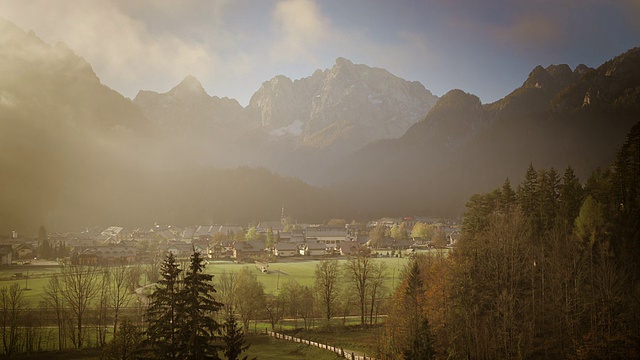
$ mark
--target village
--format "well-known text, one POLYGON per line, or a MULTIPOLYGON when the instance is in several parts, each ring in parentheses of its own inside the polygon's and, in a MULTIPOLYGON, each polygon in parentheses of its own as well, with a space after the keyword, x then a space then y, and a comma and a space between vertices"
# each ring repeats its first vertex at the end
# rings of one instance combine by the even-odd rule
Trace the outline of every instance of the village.
POLYGON ((362 223, 347 223, 343 220, 334 219, 324 224, 290 223, 284 212, 280 221, 266 221, 247 226, 235 225, 203 225, 180 227, 156 224, 146 228, 129 229, 119 226, 95 226, 79 232, 57 233, 48 233, 41 227, 39 236, 32 238, 25 238, 14 232, 10 235, 0 237, 0 265, 26 265, 34 261, 47 259, 78 265, 94 265, 147 264, 159 261, 169 252, 179 259, 186 259, 196 250, 209 259, 239 262, 299 260, 331 257, 343 257, 367 251, 377 256, 402 256, 421 250, 437 247, 441 248, 454 246, 460 237, 460 227, 454 221, 416 217, 384 218, 362 223))

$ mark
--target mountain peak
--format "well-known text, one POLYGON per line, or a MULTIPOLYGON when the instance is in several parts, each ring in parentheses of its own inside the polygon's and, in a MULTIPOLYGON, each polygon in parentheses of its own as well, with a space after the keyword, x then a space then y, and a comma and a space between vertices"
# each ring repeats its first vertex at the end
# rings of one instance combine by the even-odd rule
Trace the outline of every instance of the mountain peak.
POLYGON ((170 93, 189 96, 208 96, 202 85, 199 80, 192 75, 187 75, 180 83, 170 90, 170 93))
POLYGON ((351 61, 347 59, 342 57, 338 57, 335 62, 335 67, 344 66, 352 66, 354 65, 351 61))

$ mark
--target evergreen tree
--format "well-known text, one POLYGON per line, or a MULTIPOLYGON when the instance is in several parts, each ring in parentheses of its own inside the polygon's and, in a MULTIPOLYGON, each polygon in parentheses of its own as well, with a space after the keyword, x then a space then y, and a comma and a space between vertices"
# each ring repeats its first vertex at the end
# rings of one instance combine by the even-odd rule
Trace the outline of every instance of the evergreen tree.
POLYGON ((183 354, 181 353, 180 334, 181 325, 183 320, 180 297, 180 281, 179 277, 181 272, 173 254, 170 252, 162 262, 160 272, 161 278, 158 282, 156 289, 150 297, 150 303, 146 313, 148 322, 148 328, 146 332, 147 337, 147 341, 154 358, 161 359, 183 359, 183 354))
MULTIPOLYGON (((222 339, 225 345, 224 351, 223 353, 227 360, 238 360, 241 354, 251 346, 247 345, 244 333, 238 325, 235 315, 231 312, 229 312, 226 320, 222 327, 222 339)), ((243 356, 242 360, 247 360, 247 356, 243 356)))
POLYGON ((582 202, 583 193, 582 186, 575 174, 573 169, 570 166, 565 170, 559 190, 559 204, 557 220, 558 225, 567 232, 571 230, 574 222, 579 213, 582 202))
POLYGON ((540 181, 539 196, 540 194, 539 205, 539 215, 541 230, 548 231, 552 229, 555 224, 559 206, 560 184, 559 176, 556 170, 552 167, 549 171, 541 171, 539 177, 540 181))
POLYGON ((436 356, 433 347, 433 339, 430 330, 428 320, 423 310, 424 285, 418 260, 414 259, 410 265, 409 271, 407 276, 404 294, 406 311, 409 316, 408 318, 406 343, 403 350, 404 359, 432 359, 436 356))
POLYGON ((509 178, 507 177, 504 182, 501 188, 500 193, 499 204, 499 208, 503 213, 507 213, 514 206, 516 202, 516 194, 511 185, 509 178))
POLYGON ((539 222, 537 216, 539 212, 539 188, 540 184, 537 172, 531 163, 530 163, 525 175, 525 178, 518 188, 517 197, 518 202, 523 214, 527 220, 534 229, 538 229, 539 222))
POLYGON ((217 352, 219 348, 211 343, 219 329, 219 325, 213 317, 223 305, 216 301, 213 295, 216 291, 211 283, 213 275, 203 273, 204 267, 200 253, 194 250, 190 262, 189 268, 183 280, 183 285, 180 293, 182 317, 180 334, 181 350, 184 359, 219 359, 217 352))
POLYGON ((268 228, 266 235, 266 240, 265 245, 267 248, 271 248, 275 245, 276 241, 276 237, 273 232, 273 230, 270 226, 270 228, 268 228))

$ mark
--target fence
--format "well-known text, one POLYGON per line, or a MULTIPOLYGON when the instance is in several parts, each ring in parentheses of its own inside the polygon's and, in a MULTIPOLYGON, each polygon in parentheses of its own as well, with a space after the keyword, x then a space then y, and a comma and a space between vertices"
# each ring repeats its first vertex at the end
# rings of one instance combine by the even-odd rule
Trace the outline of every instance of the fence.
POLYGON ((319 343, 304 339, 298 338, 283 334, 271 331, 267 331, 267 334, 277 339, 279 339, 301 343, 327 350, 332 351, 340 356, 350 360, 376 360, 375 358, 364 355, 355 355, 354 351, 346 350, 340 347, 340 348, 319 343))

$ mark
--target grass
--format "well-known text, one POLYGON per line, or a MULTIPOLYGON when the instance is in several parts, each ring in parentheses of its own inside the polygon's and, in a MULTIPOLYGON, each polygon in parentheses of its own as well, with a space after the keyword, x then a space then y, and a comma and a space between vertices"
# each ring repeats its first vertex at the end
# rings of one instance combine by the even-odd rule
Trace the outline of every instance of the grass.
MULTIPOLYGON (((318 260, 302 260, 275 262, 269 263, 269 273, 263 273, 258 270, 253 263, 240 264, 229 261, 211 261, 207 267, 206 272, 217 276, 225 272, 235 272, 246 266, 255 270, 258 280, 262 282, 266 293, 277 294, 281 286, 287 282, 294 280, 304 286, 313 286, 315 279, 315 270, 318 260)), ((52 275, 60 271, 60 267, 56 266, 16 265, 0 266, 0 288, 11 286, 14 282, 29 289, 24 292, 24 299, 34 308, 43 297, 44 287, 52 275), (15 273, 22 273, 22 278, 14 278, 15 273), (28 275, 28 280, 23 277, 28 275)), ((395 287, 401 271, 407 263, 408 258, 393 258, 380 257, 374 261, 386 263, 387 269, 386 287, 390 289, 395 287)), ((339 264, 344 264, 347 260, 343 258, 338 259, 339 264)))
POLYGON ((280 340, 264 335, 249 335, 246 342, 252 345, 242 356, 246 355, 250 358, 256 357, 260 360, 287 360, 302 359, 325 360, 332 360, 341 358, 338 355, 326 350, 304 344, 296 343, 289 341, 280 340))
POLYGON ((297 330, 293 332, 288 332, 289 335, 329 345, 367 354, 367 355, 374 354, 379 337, 379 327, 363 327, 358 325, 344 327, 340 326, 328 327, 313 329, 307 331, 303 330, 297 330))
MULTIPOLYGON (((295 280, 301 285, 306 286, 313 286, 315 279, 315 270, 318 260, 303 260, 301 261, 273 262, 269 264, 269 273, 261 273, 252 263, 238 264, 230 262, 211 262, 207 268, 207 272, 216 276, 220 275, 224 272, 234 272, 238 271, 244 266, 254 269, 258 279, 263 283, 266 293, 276 294, 280 286, 288 281, 295 280)), ((388 274, 386 280, 386 285, 390 288, 394 287, 401 271, 409 259, 405 257, 403 258, 376 258, 375 261, 386 263, 388 274)), ((341 266, 348 260, 344 259, 337 260, 341 266)))

